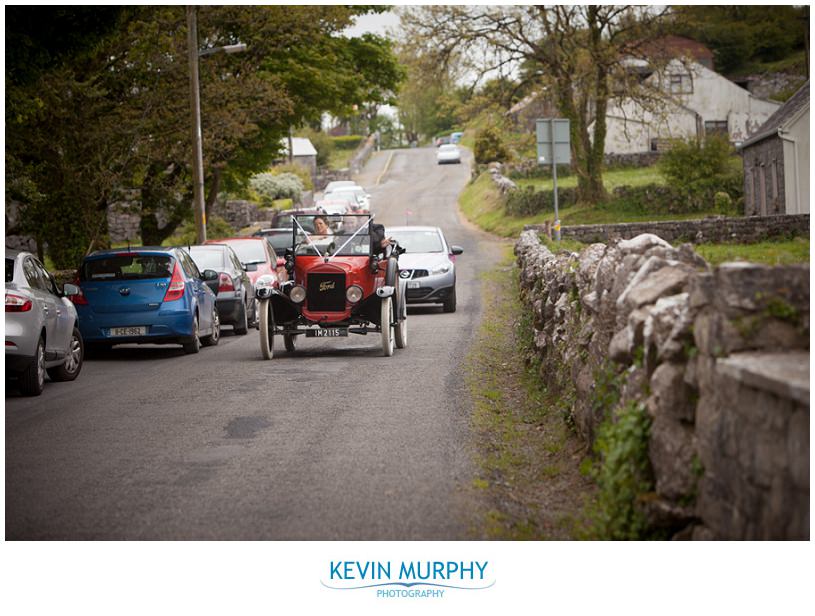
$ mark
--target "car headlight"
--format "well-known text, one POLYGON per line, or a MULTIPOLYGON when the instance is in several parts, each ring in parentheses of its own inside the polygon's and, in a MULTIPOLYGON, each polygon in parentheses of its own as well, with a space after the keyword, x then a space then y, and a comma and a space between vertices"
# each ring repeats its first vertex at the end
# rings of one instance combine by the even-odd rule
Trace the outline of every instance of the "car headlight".
POLYGON ((356 285, 352 285, 346 289, 346 298, 348 302, 354 304, 358 302, 362 299, 363 293, 362 288, 356 285))
POLYGON ((305 300, 306 294, 306 289, 300 285, 296 285, 291 288, 289 295, 289 298, 296 303, 301 303, 305 300))
POLYGON ((451 270, 452 264, 448 262, 444 264, 438 265, 431 269, 430 273, 435 275, 436 274, 440 274, 449 272, 451 270))

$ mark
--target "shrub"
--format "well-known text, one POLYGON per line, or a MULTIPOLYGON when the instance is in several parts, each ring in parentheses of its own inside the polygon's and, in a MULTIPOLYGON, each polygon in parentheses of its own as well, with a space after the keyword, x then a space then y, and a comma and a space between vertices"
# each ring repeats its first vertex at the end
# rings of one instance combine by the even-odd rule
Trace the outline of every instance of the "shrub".
POLYGON ((478 130, 475 137, 474 152, 475 159, 477 163, 484 164, 491 162, 505 162, 509 157, 509 153, 497 129, 489 126, 478 130))
POLYGON ((341 150, 354 150, 360 145, 364 138, 362 135, 349 135, 345 136, 330 137, 333 143, 335 148, 341 150))
MULTIPOLYGON (((512 216, 529 216, 554 211, 554 196, 553 191, 534 191, 532 187, 526 187, 525 189, 515 190, 508 193, 505 202, 505 211, 512 216)), ((558 198, 559 210, 577 204, 577 191, 573 188, 558 188, 558 198)))
MULTIPOLYGON (((183 223, 178 227, 173 235, 163 241, 162 244, 166 246, 185 246, 197 244, 197 236, 195 224, 192 219, 183 223)), ((206 230, 208 239, 211 239, 234 236, 235 231, 224 218, 214 216, 207 216, 206 230)))
POLYGON ((304 188, 303 183, 298 176, 291 173, 284 173, 277 175, 268 172, 255 175, 249 180, 250 188, 257 195, 257 199, 264 207, 270 207, 273 201, 279 199, 290 198, 296 201, 300 200, 304 188))
POLYGON ((297 162, 289 164, 277 165, 268 170, 268 172, 274 175, 293 174, 299 178, 303 184, 304 190, 313 190, 314 188, 310 170, 297 162))
POLYGON ((732 148, 726 138, 715 136, 710 136, 702 141, 691 139, 686 141, 680 140, 674 140, 671 145, 671 149, 662 154, 659 163, 659 170, 671 185, 683 185, 692 186, 698 182, 709 180, 725 174, 727 170, 732 148))

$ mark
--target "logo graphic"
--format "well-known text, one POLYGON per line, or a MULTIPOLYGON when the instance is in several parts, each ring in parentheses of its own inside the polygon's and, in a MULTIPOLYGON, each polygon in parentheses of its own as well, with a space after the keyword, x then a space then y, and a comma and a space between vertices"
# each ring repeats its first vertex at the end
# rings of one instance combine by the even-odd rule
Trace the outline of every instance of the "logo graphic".
POLYGON ((405 279, 410 278, 412 271, 410 270, 401 270, 399 276, 400 274, 400 278, 405 279))
POLYGON ((490 589, 496 582, 488 572, 489 561, 460 561, 448 560, 426 561, 402 561, 398 563, 387 561, 339 561, 330 561, 328 581, 320 580, 323 587, 333 590, 374 590, 377 598, 443 598, 446 592, 461 590, 470 591, 490 589))
POLYGON ((321 282, 319 286, 319 291, 322 292, 335 288, 335 281, 324 281, 326 282, 321 282))

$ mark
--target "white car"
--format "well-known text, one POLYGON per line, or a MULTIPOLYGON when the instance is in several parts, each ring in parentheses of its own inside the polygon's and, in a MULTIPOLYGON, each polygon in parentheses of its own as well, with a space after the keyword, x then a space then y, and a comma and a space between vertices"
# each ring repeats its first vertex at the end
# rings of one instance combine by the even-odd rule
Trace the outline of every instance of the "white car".
POLYGON ((439 147, 437 153, 437 164, 455 163, 457 164, 461 162, 461 152, 459 147, 454 144, 444 144, 439 147))
POLYGON ((355 209, 360 209, 364 212, 370 212, 370 195, 360 186, 355 185, 353 186, 344 186, 336 188, 331 191, 324 192, 324 199, 334 200, 335 199, 345 199, 349 201, 353 204, 357 204, 355 209))
POLYGON ((356 182, 348 180, 342 180, 338 181, 333 181, 328 183, 325 188, 323 192, 326 193, 332 192, 332 191, 342 187, 357 187, 356 182))

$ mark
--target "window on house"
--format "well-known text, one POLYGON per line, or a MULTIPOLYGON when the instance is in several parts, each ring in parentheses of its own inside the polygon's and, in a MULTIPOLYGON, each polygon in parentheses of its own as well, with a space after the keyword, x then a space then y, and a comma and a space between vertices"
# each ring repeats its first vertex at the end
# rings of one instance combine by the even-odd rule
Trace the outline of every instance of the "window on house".
POLYGON ((727 119, 723 121, 705 121, 704 126, 706 135, 728 135, 728 124, 727 119))
POLYGON ((693 84, 691 76, 689 74, 675 73, 668 76, 668 82, 669 92, 675 94, 688 94, 693 93, 693 84))

